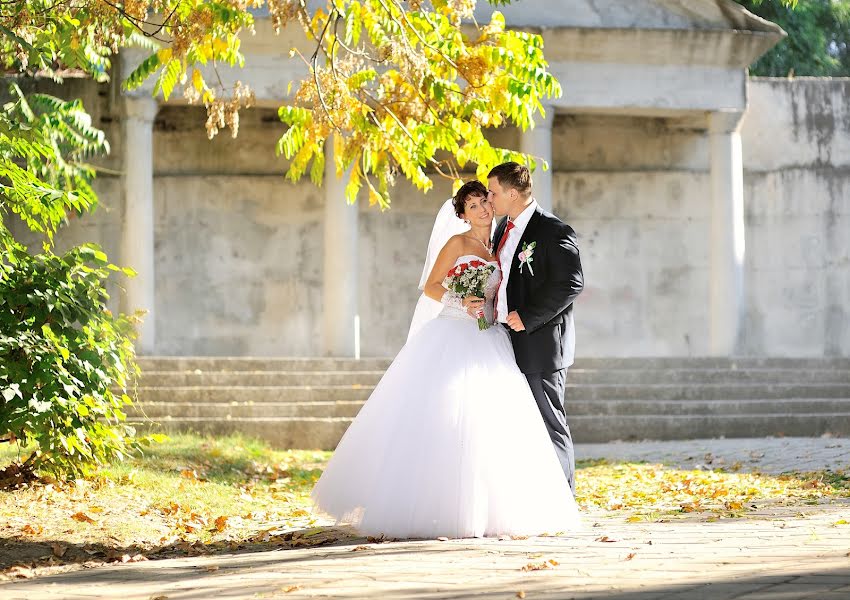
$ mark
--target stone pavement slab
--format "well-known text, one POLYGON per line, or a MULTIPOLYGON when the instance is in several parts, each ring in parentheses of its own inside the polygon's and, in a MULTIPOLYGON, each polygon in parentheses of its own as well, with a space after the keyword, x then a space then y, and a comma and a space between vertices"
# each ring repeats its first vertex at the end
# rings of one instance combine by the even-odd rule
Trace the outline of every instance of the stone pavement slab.
POLYGON ((807 438, 778 437, 772 438, 712 439, 599 443, 576 445, 576 459, 604 458, 610 460, 658 462, 677 467, 692 469, 697 468, 708 469, 729 468, 738 463, 743 471, 757 471, 768 474, 796 471, 801 472, 829 469, 834 470, 850 469, 850 439, 829 437, 807 438))
MULTIPOLYGON (((429 540, 370 543, 343 530, 330 530, 344 541, 317 547, 151 561, 83 570, 0 584, 2 600, 102 599, 141 600, 204 600, 212 598, 322 598, 453 599, 486 598, 655 600, 745 600, 850 599, 850 525, 850 498, 809 506, 774 506, 754 514, 708 522, 696 515, 664 522, 626 522, 623 515, 615 516, 601 511, 586 513, 584 530, 564 537, 536 537, 525 539, 429 540)), ((843 440, 778 440, 706 440, 690 442, 614 444, 578 449, 579 457, 623 458, 693 465, 708 453, 734 462, 753 451, 781 454, 784 458, 762 461, 760 471, 793 470, 793 459, 803 457, 827 469, 846 465, 847 455, 833 452, 833 445, 843 440)))

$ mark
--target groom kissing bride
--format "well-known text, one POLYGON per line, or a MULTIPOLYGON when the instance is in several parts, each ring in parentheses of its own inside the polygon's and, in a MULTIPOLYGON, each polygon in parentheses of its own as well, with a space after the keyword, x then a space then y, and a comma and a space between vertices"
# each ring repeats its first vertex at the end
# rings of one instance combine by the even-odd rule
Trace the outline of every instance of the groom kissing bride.
POLYGON ((573 302, 584 286, 575 232, 553 215, 541 209, 532 194, 532 181, 527 167, 509 161, 490 170, 487 187, 475 180, 465 183, 437 215, 420 286, 424 293, 415 312, 409 338, 346 432, 311 495, 317 509, 366 534, 400 538, 468 537, 552 534, 575 530, 581 524, 574 498, 574 453, 564 405, 566 373, 574 358, 573 302), (482 298, 449 290, 445 284, 448 275, 471 267, 489 271, 482 298), (504 215, 492 235, 494 216, 504 215), (480 330, 479 317, 494 326, 480 330))

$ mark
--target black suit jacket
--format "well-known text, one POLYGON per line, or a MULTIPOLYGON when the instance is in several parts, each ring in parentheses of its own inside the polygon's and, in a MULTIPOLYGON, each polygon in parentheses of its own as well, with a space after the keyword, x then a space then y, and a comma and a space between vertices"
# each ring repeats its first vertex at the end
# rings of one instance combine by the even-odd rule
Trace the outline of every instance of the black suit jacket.
MULTIPOLYGON (((510 269, 506 291, 508 311, 517 311, 525 327, 525 331, 517 332, 509 330, 518 366, 525 373, 549 372, 568 367, 573 363, 575 342, 573 315, 573 302, 583 288, 583 275, 575 231, 555 216, 538 207, 532 215, 519 241, 510 266, 502 264, 503 270, 510 269), (535 242, 530 270, 526 264, 521 271, 518 256, 524 245, 535 242)), ((497 248, 506 227, 507 218, 503 218, 494 232, 493 247, 497 248)))

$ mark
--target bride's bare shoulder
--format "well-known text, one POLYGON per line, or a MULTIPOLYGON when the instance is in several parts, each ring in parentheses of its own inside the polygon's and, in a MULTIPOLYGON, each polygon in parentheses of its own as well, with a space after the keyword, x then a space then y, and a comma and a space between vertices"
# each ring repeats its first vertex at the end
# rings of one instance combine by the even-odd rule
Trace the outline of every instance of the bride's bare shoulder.
POLYGON ((443 267, 443 263, 450 266, 453 263, 461 256, 466 254, 466 240, 463 235, 460 234, 450 237, 441 250, 438 259, 443 267))
POLYGON ((459 250, 465 247, 468 240, 467 236, 464 234, 456 234, 451 237, 446 244, 446 247, 454 248, 459 250))

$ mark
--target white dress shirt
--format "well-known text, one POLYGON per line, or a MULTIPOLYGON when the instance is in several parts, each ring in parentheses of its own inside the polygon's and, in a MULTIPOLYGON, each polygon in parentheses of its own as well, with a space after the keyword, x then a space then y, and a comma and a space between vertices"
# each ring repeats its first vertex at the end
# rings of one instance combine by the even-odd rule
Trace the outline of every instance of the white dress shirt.
POLYGON ((538 207, 536 200, 532 199, 531 204, 513 220, 514 226, 507 234, 507 238, 499 253, 499 261, 502 271, 502 279, 498 290, 496 302, 498 318, 499 322, 506 323, 506 318, 508 314, 508 307, 506 293, 508 281, 510 275, 513 258, 520 240, 529 221, 532 215, 538 207))

